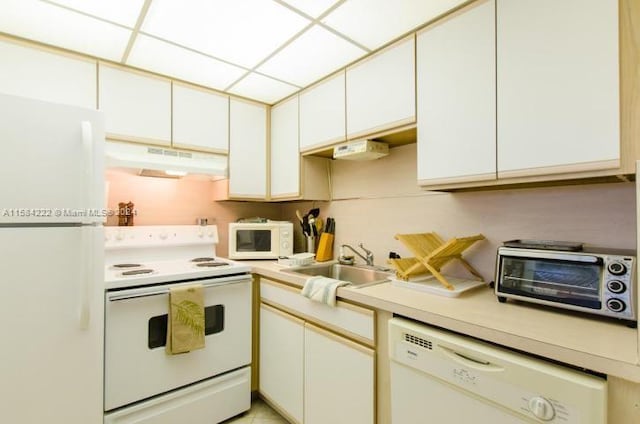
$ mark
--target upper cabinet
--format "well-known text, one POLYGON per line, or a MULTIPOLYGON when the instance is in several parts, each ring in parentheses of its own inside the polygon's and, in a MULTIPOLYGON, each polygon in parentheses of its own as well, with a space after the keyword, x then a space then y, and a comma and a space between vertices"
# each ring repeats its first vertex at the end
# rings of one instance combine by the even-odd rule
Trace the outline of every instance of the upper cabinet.
POLYGON ((302 92, 299 99, 300 151, 304 152, 345 140, 346 134, 345 111, 345 72, 342 71, 335 75, 302 92))
POLYGON ((637 51, 638 7, 634 0, 584 2, 577 0, 486 0, 475 2, 423 30, 417 38, 418 178, 424 188, 445 189, 611 176, 634 173, 634 160, 640 157, 637 88, 640 78, 637 72, 640 61, 637 51))
POLYGON ((497 92, 498 178, 504 178, 619 168, 620 163, 620 129, 619 32, 618 1, 606 0, 583 1, 579 0, 497 0, 497 92))
POLYGON ((230 116, 229 167, 228 198, 249 199, 257 199, 262 200, 267 198, 267 122, 268 118, 267 106, 242 100, 230 99, 230 116))
POLYGON ((417 173, 421 185, 469 181, 496 180, 496 147, 495 20, 495 0, 480 0, 425 29, 417 36, 417 88, 418 120, 417 173))
POLYGON ((270 158, 271 164, 270 168, 271 176, 270 180, 271 184, 270 190, 272 199, 296 197, 300 196, 300 157, 298 143, 298 95, 273 107, 271 111, 271 121, 270 158))
POLYGON ((105 112, 105 122, 107 138, 171 146, 171 80, 160 77, 106 64, 101 62, 99 66, 99 109, 105 112))
POLYGON ((62 54, 43 48, 34 48, 16 41, 0 39, 0 55, 2 62, 0 69, 0 92, 7 94, 32 98, 40 100, 95 109, 97 105, 96 98, 96 61, 69 54, 62 54))
POLYGON ((173 147, 207 151, 215 153, 227 153, 229 140, 229 96, 179 83, 173 81, 172 88, 172 113, 173 147))
POLYGON ((411 36, 346 69, 346 114, 347 138, 351 139, 408 124, 414 123, 416 119, 415 82, 415 37, 411 36))
POLYGON ((301 157, 299 150, 299 99, 297 95, 272 107, 271 114, 270 163, 270 200, 292 200, 296 199, 315 200, 329 200, 331 196, 329 184, 329 159, 311 156, 301 157))

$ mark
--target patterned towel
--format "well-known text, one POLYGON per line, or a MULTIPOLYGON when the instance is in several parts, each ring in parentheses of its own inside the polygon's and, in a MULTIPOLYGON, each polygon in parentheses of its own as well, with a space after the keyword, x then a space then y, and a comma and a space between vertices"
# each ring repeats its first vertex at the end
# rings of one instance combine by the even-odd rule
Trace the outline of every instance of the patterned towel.
POLYGON ((194 285, 171 288, 169 296, 169 310, 167 328, 166 353, 171 355, 174 354, 185 353, 197 349, 205 348, 205 337, 204 290, 202 285, 194 285))
POLYGON ((309 299, 332 306, 336 306, 336 294, 337 288, 343 286, 352 284, 348 282, 325 277, 319 276, 314 276, 307 279, 302 290, 301 294, 309 299))

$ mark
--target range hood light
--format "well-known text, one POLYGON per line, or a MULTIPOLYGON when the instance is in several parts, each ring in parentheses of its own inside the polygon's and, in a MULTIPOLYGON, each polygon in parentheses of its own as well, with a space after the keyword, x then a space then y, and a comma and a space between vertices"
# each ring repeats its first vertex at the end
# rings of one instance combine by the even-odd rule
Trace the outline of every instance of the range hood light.
POLYGON ((187 175, 187 172, 185 171, 167 170, 166 169, 165 173, 170 176, 173 176, 182 177, 187 175))

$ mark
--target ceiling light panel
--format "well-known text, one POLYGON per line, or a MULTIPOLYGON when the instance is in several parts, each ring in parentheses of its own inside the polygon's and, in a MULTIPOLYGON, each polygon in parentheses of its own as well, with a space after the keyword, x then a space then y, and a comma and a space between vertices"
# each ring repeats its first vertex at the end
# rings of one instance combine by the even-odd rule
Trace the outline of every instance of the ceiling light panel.
POLYGON ((315 25, 258 68, 260 72, 302 87, 306 86, 317 80, 346 65, 367 53, 360 48, 317 25, 315 25))
POLYGON ((139 33, 127 60, 127 64, 149 70, 154 72, 203 85, 222 90, 242 76, 246 71, 241 68, 216 60, 201 54, 143 35, 139 33))
POLYGON ((250 98, 270 104, 274 104, 281 99, 299 90, 299 87, 284 83, 262 75, 254 73, 250 73, 247 77, 244 78, 228 90, 231 93, 250 98))
POLYGON ((338 0, 281 0, 288 4, 306 14, 314 18, 318 17, 332 6, 338 2, 338 0))
POLYGON ((128 42, 131 31, 93 18, 46 3, 34 0, 1 0, 0 5, 0 31, 44 43, 107 59, 116 61, 120 60, 128 42))
POLYGON ((370 49, 374 49, 406 33, 463 3, 468 0, 431 0, 427 1, 405 0, 348 0, 323 18, 322 22, 370 49))
POLYGON ((91 15, 132 28, 135 26, 145 0, 47 0, 47 2, 59 4, 91 15))
POLYGON ((274 1, 260 0, 153 0, 142 27, 142 31, 193 49, 198 50, 226 61, 250 68, 256 65, 311 22, 307 19, 274 1))

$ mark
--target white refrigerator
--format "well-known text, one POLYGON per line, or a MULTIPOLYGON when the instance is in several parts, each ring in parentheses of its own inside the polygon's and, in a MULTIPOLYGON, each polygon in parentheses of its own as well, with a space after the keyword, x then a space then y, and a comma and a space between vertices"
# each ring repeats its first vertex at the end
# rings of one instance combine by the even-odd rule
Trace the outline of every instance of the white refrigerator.
POLYGON ((48 103, 0 94, 0 422, 19 424, 97 424, 102 422, 103 388, 103 279, 104 166, 103 162, 104 120, 100 111, 48 103))

